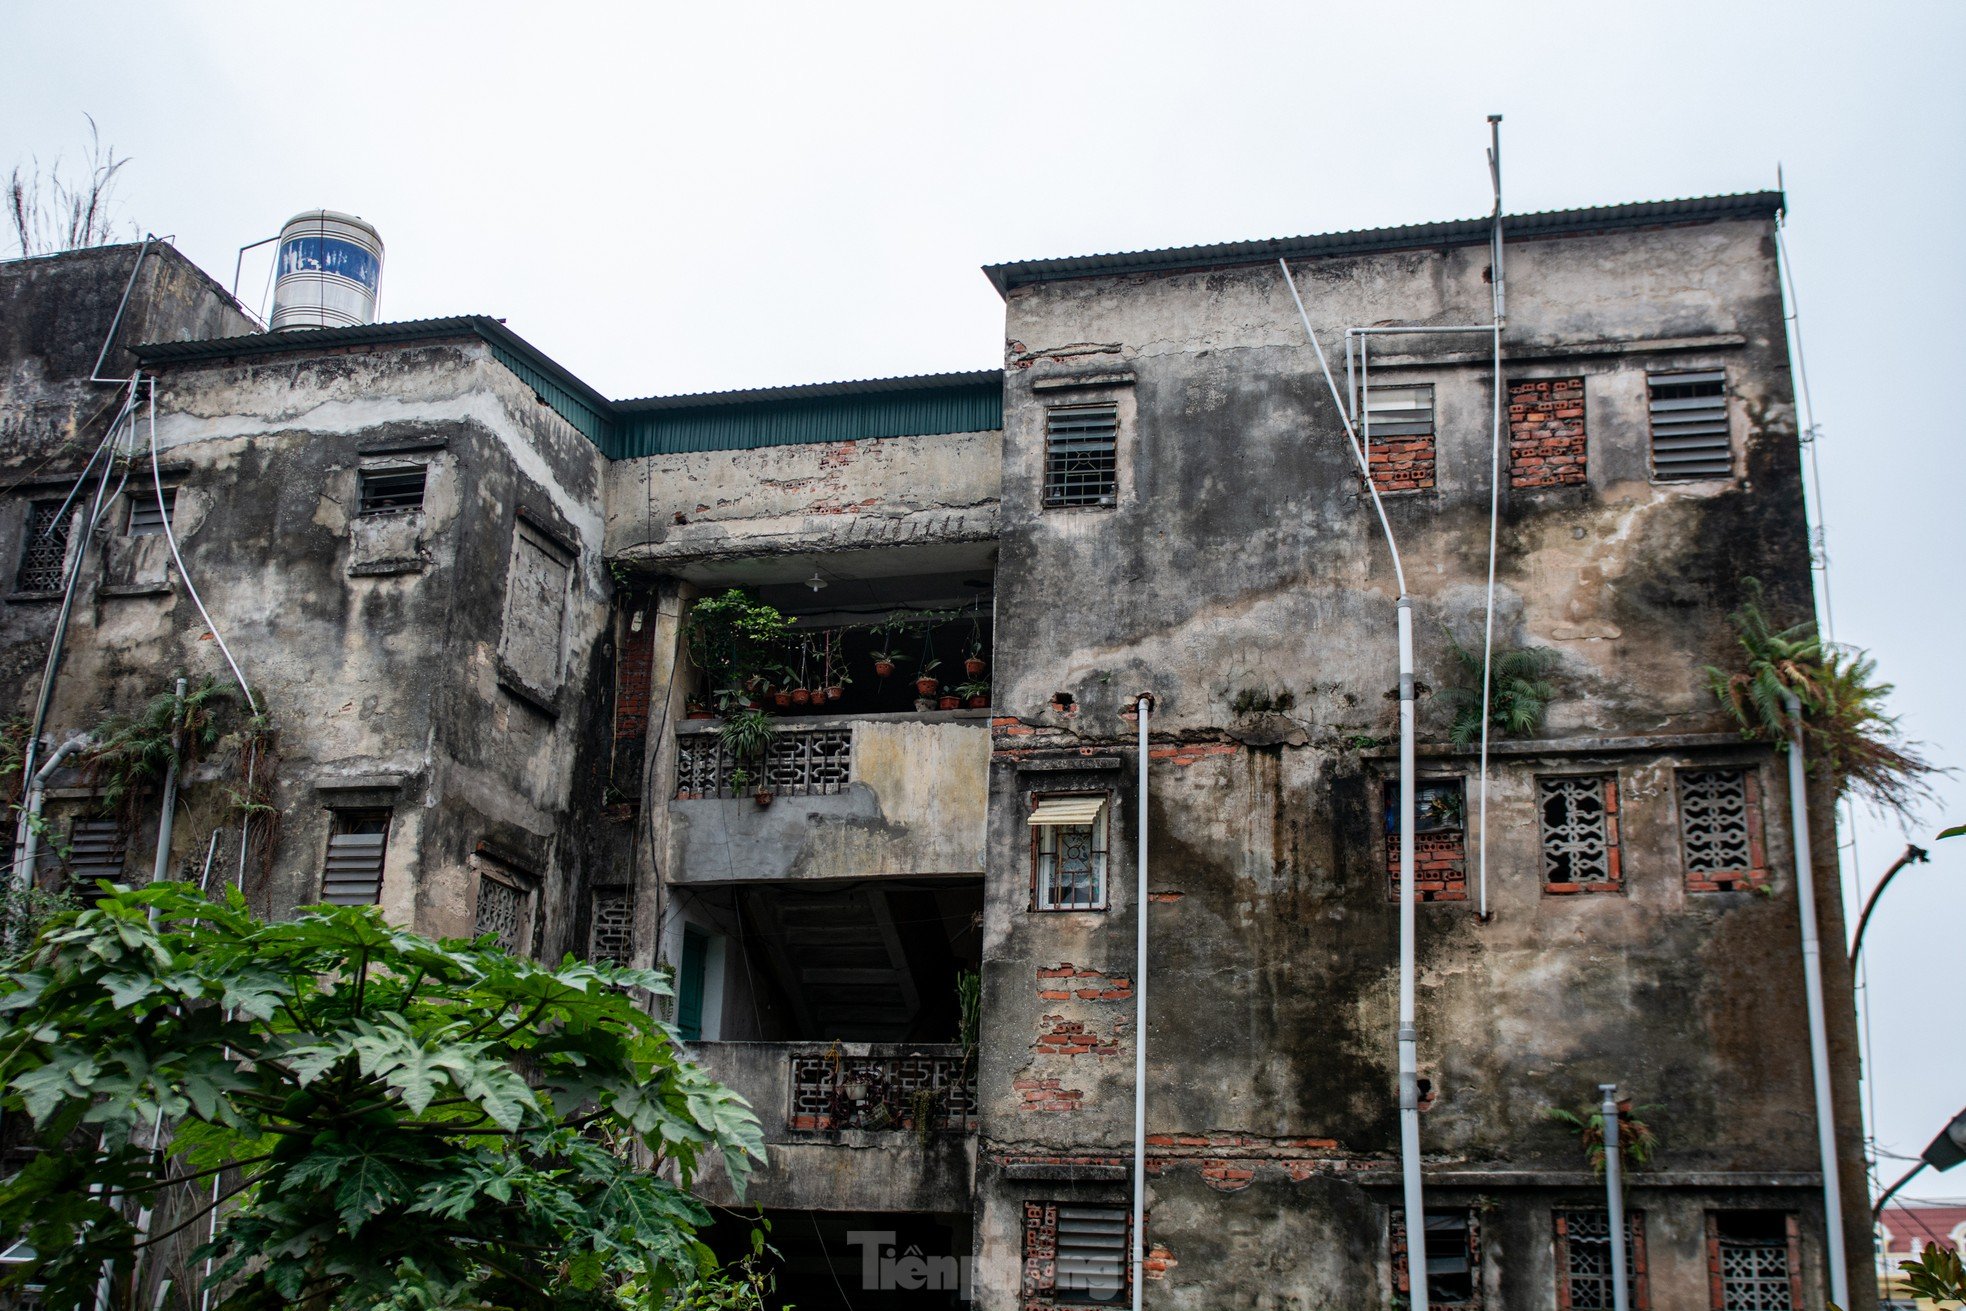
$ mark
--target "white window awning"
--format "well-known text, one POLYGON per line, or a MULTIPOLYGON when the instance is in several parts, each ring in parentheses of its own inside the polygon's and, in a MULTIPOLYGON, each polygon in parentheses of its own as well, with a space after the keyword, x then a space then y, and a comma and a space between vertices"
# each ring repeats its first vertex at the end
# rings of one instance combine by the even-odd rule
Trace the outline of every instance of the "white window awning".
POLYGON ((1041 799, 1029 816, 1028 823, 1031 827, 1066 826, 1081 826, 1095 823, 1106 803, 1106 798, 1098 796, 1068 796, 1041 799))

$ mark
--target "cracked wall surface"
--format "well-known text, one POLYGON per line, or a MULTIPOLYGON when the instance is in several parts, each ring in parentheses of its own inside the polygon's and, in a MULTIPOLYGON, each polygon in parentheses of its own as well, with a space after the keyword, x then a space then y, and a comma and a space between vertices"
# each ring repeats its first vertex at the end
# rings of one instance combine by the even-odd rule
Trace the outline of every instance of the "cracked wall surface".
MULTIPOLYGON (((1153 692, 1147 1130, 1172 1141, 1214 1135, 1333 1144, 1314 1171, 1269 1148, 1229 1166, 1171 1160, 1153 1167, 1150 1234, 1179 1260, 1148 1298, 1160 1306, 1384 1306, 1388 1207, 1398 1199, 1393 1049, 1397 904, 1387 898, 1383 795, 1397 729, 1393 568, 1330 394, 1276 265, 1037 282, 1010 292, 986 965, 979 1222, 985 1304, 1010 1305, 1017 1287, 1019 1214, 1028 1199, 1125 1197, 1099 1164, 1129 1161, 1135 1034, 1105 1018, 1112 1002, 1040 998, 1032 983, 1057 962, 1129 975, 1135 935, 1133 696, 1153 692), (1063 914, 1032 911, 1026 812, 1048 790, 1111 796, 1110 910, 1063 914), (1116 506, 1047 510, 1040 502, 1047 408, 1110 401, 1121 407, 1116 506)), ((1784 624, 1811 617, 1811 587, 1793 410, 1770 224, 1723 222, 1511 246, 1503 382, 1581 378, 1588 431, 1584 481, 1530 488, 1501 488, 1495 641, 1550 652, 1556 694, 1536 737, 1491 767, 1485 923, 1470 898, 1418 907, 1423 1144, 1443 1205, 1497 1207, 1487 1306, 1547 1306, 1549 1259, 1531 1253, 1555 1199, 1576 1186, 1576 1145, 1547 1118, 1612 1079, 1657 1110, 1663 1167, 1712 1184, 1657 1204, 1683 1236, 1703 1205, 1773 1205, 1799 1212, 1819 1254, 1821 1226, 1785 783, 1779 755, 1734 737, 1705 685, 1704 666, 1729 664, 1743 576, 1760 577, 1784 624), (1775 878, 1766 895, 1689 892, 1680 849, 1674 771, 1707 762, 1737 765, 1756 777, 1775 878), (1580 772, 1616 778, 1624 885, 1611 896, 1551 896, 1543 872, 1536 779, 1580 772), (1651 476, 1647 370, 1725 369, 1734 472, 1723 480, 1665 484, 1651 476), (1727 1110, 1752 1101, 1770 1117, 1745 1124, 1727 1110)), ((1458 643, 1480 649, 1485 593, 1493 375, 1480 337, 1376 338, 1369 373, 1381 385, 1434 387, 1436 487, 1384 498, 1415 603, 1425 774, 1477 783, 1475 761, 1445 746, 1458 643)), ((1482 322, 1490 307, 1485 246, 1298 261, 1293 268, 1342 389, 1346 326, 1482 322)), ((1655 1305, 1704 1305, 1704 1266, 1662 1244, 1653 1272, 1655 1305)), ((1847 979, 1832 981, 1843 1108, 1855 1112, 1847 979)), ((1823 866, 1818 914, 1837 924, 1833 869, 1823 866)), ((1468 881, 1478 881, 1474 820, 1468 820, 1468 881)))

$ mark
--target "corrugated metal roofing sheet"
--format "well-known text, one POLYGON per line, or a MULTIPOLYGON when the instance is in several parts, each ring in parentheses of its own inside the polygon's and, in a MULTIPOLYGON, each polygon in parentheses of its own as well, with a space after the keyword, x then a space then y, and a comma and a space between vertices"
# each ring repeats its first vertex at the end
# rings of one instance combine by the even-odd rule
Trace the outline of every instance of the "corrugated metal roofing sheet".
MULTIPOLYGON (((1017 261, 985 266, 984 271, 1001 294, 1017 286, 1056 280, 1141 272, 1169 272, 1301 258, 1330 257, 1394 249, 1449 245, 1479 245, 1488 242, 1491 219, 1483 218, 1262 240, 1062 258, 1017 261)), ((1505 234, 1513 239, 1567 235, 1656 225, 1775 217, 1784 207, 1782 192, 1769 191, 1737 195, 1630 204, 1504 216, 1505 234)))
POLYGON ((873 379, 751 390, 650 397, 618 402, 608 400, 497 320, 486 316, 461 316, 339 328, 307 329, 212 340, 147 344, 136 349, 146 366, 472 338, 487 341, 491 355, 610 458, 914 435, 936 435, 995 430, 1002 425, 1002 375, 994 370, 873 379))

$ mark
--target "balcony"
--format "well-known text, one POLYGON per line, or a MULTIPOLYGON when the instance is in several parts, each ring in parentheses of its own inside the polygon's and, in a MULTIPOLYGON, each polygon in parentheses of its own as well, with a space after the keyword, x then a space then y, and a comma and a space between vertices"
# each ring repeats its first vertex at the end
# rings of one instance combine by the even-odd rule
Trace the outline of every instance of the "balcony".
POLYGON ((980 876, 984 870, 990 746, 988 709, 818 717, 781 722, 762 759, 737 760, 718 740, 715 720, 677 724, 667 876, 676 883, 858 878, 889 875, 913 877, 980 876))
MULTIPOLYGON (((770 1163, 751 1181, 744 1201, 771 1209, 885 1212, 967 1212, 970 1204, 977 1110, 974 1060, 966 1060, 959 1044, 707 1042, 691 1044, 693 1057, 715 1078, 747 1097, 763 1122, 770 1163), (928 1115, 926 1132, 917 1117, 928 1115)), ((702 1180, 698 1192, 714 1204, 736 1202, 719 1169, 702 1180)))

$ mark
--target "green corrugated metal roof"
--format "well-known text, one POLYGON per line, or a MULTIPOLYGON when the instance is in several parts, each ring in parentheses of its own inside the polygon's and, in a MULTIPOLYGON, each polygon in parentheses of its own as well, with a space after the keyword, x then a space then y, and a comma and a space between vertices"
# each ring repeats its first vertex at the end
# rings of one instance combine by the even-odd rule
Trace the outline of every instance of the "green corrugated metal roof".
POLYGON ((476 337, 486 342, 493 357, 611 459, 913 435, 938 435, 999 429, 1002 424, 1002 374, 995 370, 805 385, 769 389, 608 400, 497 320, 480 315, 293 331, 203 341, 154 343, 135 348, 142 363, 153 365, 316 352, 476 337))

